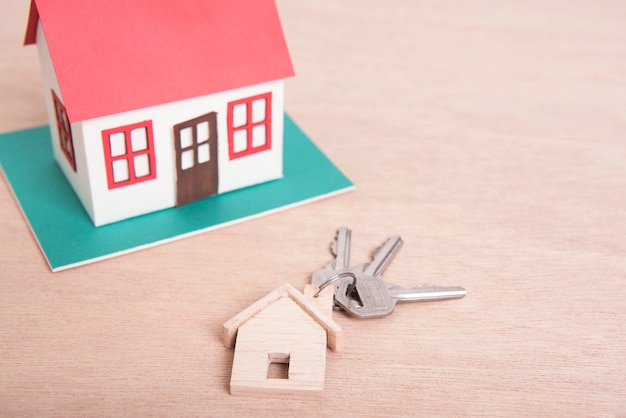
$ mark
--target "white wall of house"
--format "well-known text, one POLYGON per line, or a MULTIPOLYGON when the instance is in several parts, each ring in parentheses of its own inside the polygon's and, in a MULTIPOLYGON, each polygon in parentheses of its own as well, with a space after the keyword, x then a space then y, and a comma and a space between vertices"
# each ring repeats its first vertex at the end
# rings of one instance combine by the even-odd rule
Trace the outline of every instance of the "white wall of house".
POLYGON ((223 102, 224 111, 218 114, 218 135, 220 135, 220 145, 218 149, 220 162, 219 171, 219 194, 267 181, 282 178, 283 174, 283 160, 284 96, 284 81, 280 80, 247 88, 234 90, 226 93, 223 102), (272 146, 271 150, 261 152, 232 160, 229 160, 228 149, 228 131, 226 115, 227 102, 257 95, 272 91, 272 146))
POLYGON ((282 177, 284 90, 284 82, 280 80, 181 101, 84 121, 81 125, 93 201, 93 219, 96 226, 175 206, 176 198, 176 161, 173 126, 177 124, 211 112, 217 112, 219 193, 225 192, 282 177), (146 121, 152 120, 156 161, 157 179, 108 190, 102 134, 104 130, 146 121), (229 161, 227 115, 228 102, 262 94, 272 91, 272 149, 229 161))
POLYGON ((53 90, 62 102, 63 97, 60 91, 47 44, 42 28, 41 23, 38 23, 37 30, 37 48, 42 72, 42 76, 44 91, 44 99, 47 111, 51 135, 51 143, 54 156, 60 168, 78 196, 85 209, 93 220, 94 216, 94 210, 91 195, 89 178, 85 175, 87 166, 85 153, 79 127, 80 123, 72 123, 72 129, 74 137, 74 148, 76 167, 76 172, 72 169, 65 156, 62 152, 59 145, 59 136, 57 128, 55 113, 52 96, 53 90))
POLYGON ((77 171, 74 172, 60 149, 51 89, 63 101, 43 31, 39 22, 37 32, 37 42, 45 89, 44 93, 52 136, 52 146, 55 158, 95 225, 99 226, 136 216, 175 206, 176 198, 176 161, 173 126, 210 112, 217 112, 219 194, 282 177, 283 157, 284 81, 280 80, 137 110, 78 122, 71 122, 77 171), (156 161, 156 178, 138 183, 109 190, 102 136, 102 131, 142 122, 152 120, 156 161), (229 102, 267 93, 272 92, 272 149, 230 160, 229 154, 227 112, 229 102))

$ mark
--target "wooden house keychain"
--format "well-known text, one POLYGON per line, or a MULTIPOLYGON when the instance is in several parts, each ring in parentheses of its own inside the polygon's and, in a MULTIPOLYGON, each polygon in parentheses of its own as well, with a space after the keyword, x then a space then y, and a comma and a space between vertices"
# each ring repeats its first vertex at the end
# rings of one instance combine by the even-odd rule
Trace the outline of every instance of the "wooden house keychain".
POLYGON ((468 292, 463 288, 458 286, 423 285, 413 288, 405 288, 382 280, 382 274, 398 252, 403 242, 399 236, 392 237, 375 250, 371 262, 353 267, 349 266, 351 231, 344 226, 338 230, 331 248, 334 258, 324 267, 314 272, 312 276, 312 284, 306 286, 303 294, 289 284, 284 284, 223 324, 224 344, 228 347, 235 347, 230 387, 232 395, 322 397, 325 376, 326 346, 338 351, 343 348, 343 330, 332 320, 333 304, 356 318, 376 318, 391 314, 399 302, 439 300, 461 298, 468 292))

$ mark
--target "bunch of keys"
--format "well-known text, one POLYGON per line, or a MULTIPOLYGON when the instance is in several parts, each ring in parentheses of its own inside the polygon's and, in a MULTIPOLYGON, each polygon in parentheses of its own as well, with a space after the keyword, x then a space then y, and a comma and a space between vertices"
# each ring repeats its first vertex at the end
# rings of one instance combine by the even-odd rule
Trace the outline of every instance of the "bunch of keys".
POLYGON ((351 239, 351 230, 345 227, 340 227, 331 248, 334 258, 324 267, 314 272, 312 276, 312 284, 319 287, 316 297, 326 286, 334 285, 334 304, 356 318, 372 318, 386 316, 393 312, 398 302, 422 301, 453 299, 464 297, 467 292, 464 288, 457 286, 422 285, 414 288, 406 288, 386 282, 382 279, 382 274, 399 251, 403 243, 402 239, 397 236, 391 237, 381 246, 376 249, 371 262, 352 267, 349 266, 351 239))

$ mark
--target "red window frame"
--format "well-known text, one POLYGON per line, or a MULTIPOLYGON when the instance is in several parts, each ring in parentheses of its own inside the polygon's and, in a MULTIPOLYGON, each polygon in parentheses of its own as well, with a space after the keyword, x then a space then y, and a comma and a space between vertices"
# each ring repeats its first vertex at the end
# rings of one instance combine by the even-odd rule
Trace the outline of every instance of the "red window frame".
POLYGON ((105 162, 107 174, 108 188, 112 189, 135 184, 150 180, 156 178, 156 162, 153 135, 152 120, 137 123, 114 128, 102 131, 102 136, 105 162), (131 131, 144 127, 146 131, 146 149, 133 150, 131 131), (118 155, 113 156, 111 144, 111 135, 120 133, 124 135, 124 152, 118 155), (114 172, 114 163, 121 160, 126 160, 128 172, 128 178, 123 180, 115 181, 114 172), (135 158, 147 154, 149 171, 147 175, 137 175, 135 168, 135 158))
POLYGON ((253 154, 270 149, 272 144, 271 132, 272 122, 271 118, 272 114, 272 92, 266 93, 234 101, 228 103, 227 121, 228 129, 229 156, 231 160, 253 154), (257 122, 252 122, 252 104, 258 100, 265 100, 265 119, 257 122), (246 108, 246 120, 244 124, 240 126, 235 126, 234 114, 235 106, 245 104, 246 108), (253 129, 260 126, 265 126, 265 143, 259 146, 253 146, 253 129), (235 134, 240 131, 245 131, 246 137, 246 148, 240 151, 236 151, 235 144, 235 134))
POLYGON ((56 124, 59 138, 59 146, 61 151, 65 157, 73 171, 77 171, 71 127, 65 106, 63 104, 55 92, 51 90, 55 115, 56 124))

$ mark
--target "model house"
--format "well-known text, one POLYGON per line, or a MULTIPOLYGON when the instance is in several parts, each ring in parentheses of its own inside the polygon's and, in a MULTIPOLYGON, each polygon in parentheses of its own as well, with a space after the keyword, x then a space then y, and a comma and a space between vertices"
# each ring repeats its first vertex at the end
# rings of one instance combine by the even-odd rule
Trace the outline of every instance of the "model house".
POLYGON ((159 1, 137 0, 98 0, 81 2, 73 0, 32 0, 24 44, 36 44, 38 48, 55 159, 96 226, 171 207, 183 205, 208 196, 226 192, 282 177, 283 149, 284 79, 294 74, 274 0, 252 0, 241 2, 214 0, 159 1))
POLYGON ((328 307, 327 314, 317 306, 313 300, 305 296, 289 284, 285 284, 235 316, 224 324, 224 345, 235 348, 230 386, 231 394, 236 395, 314 397, 322 397, 324 387, 327 345, 337 351, 343 347, 343 330, 329 317, 332 310, 332 290, 330 286, 324 297, 328 307))

